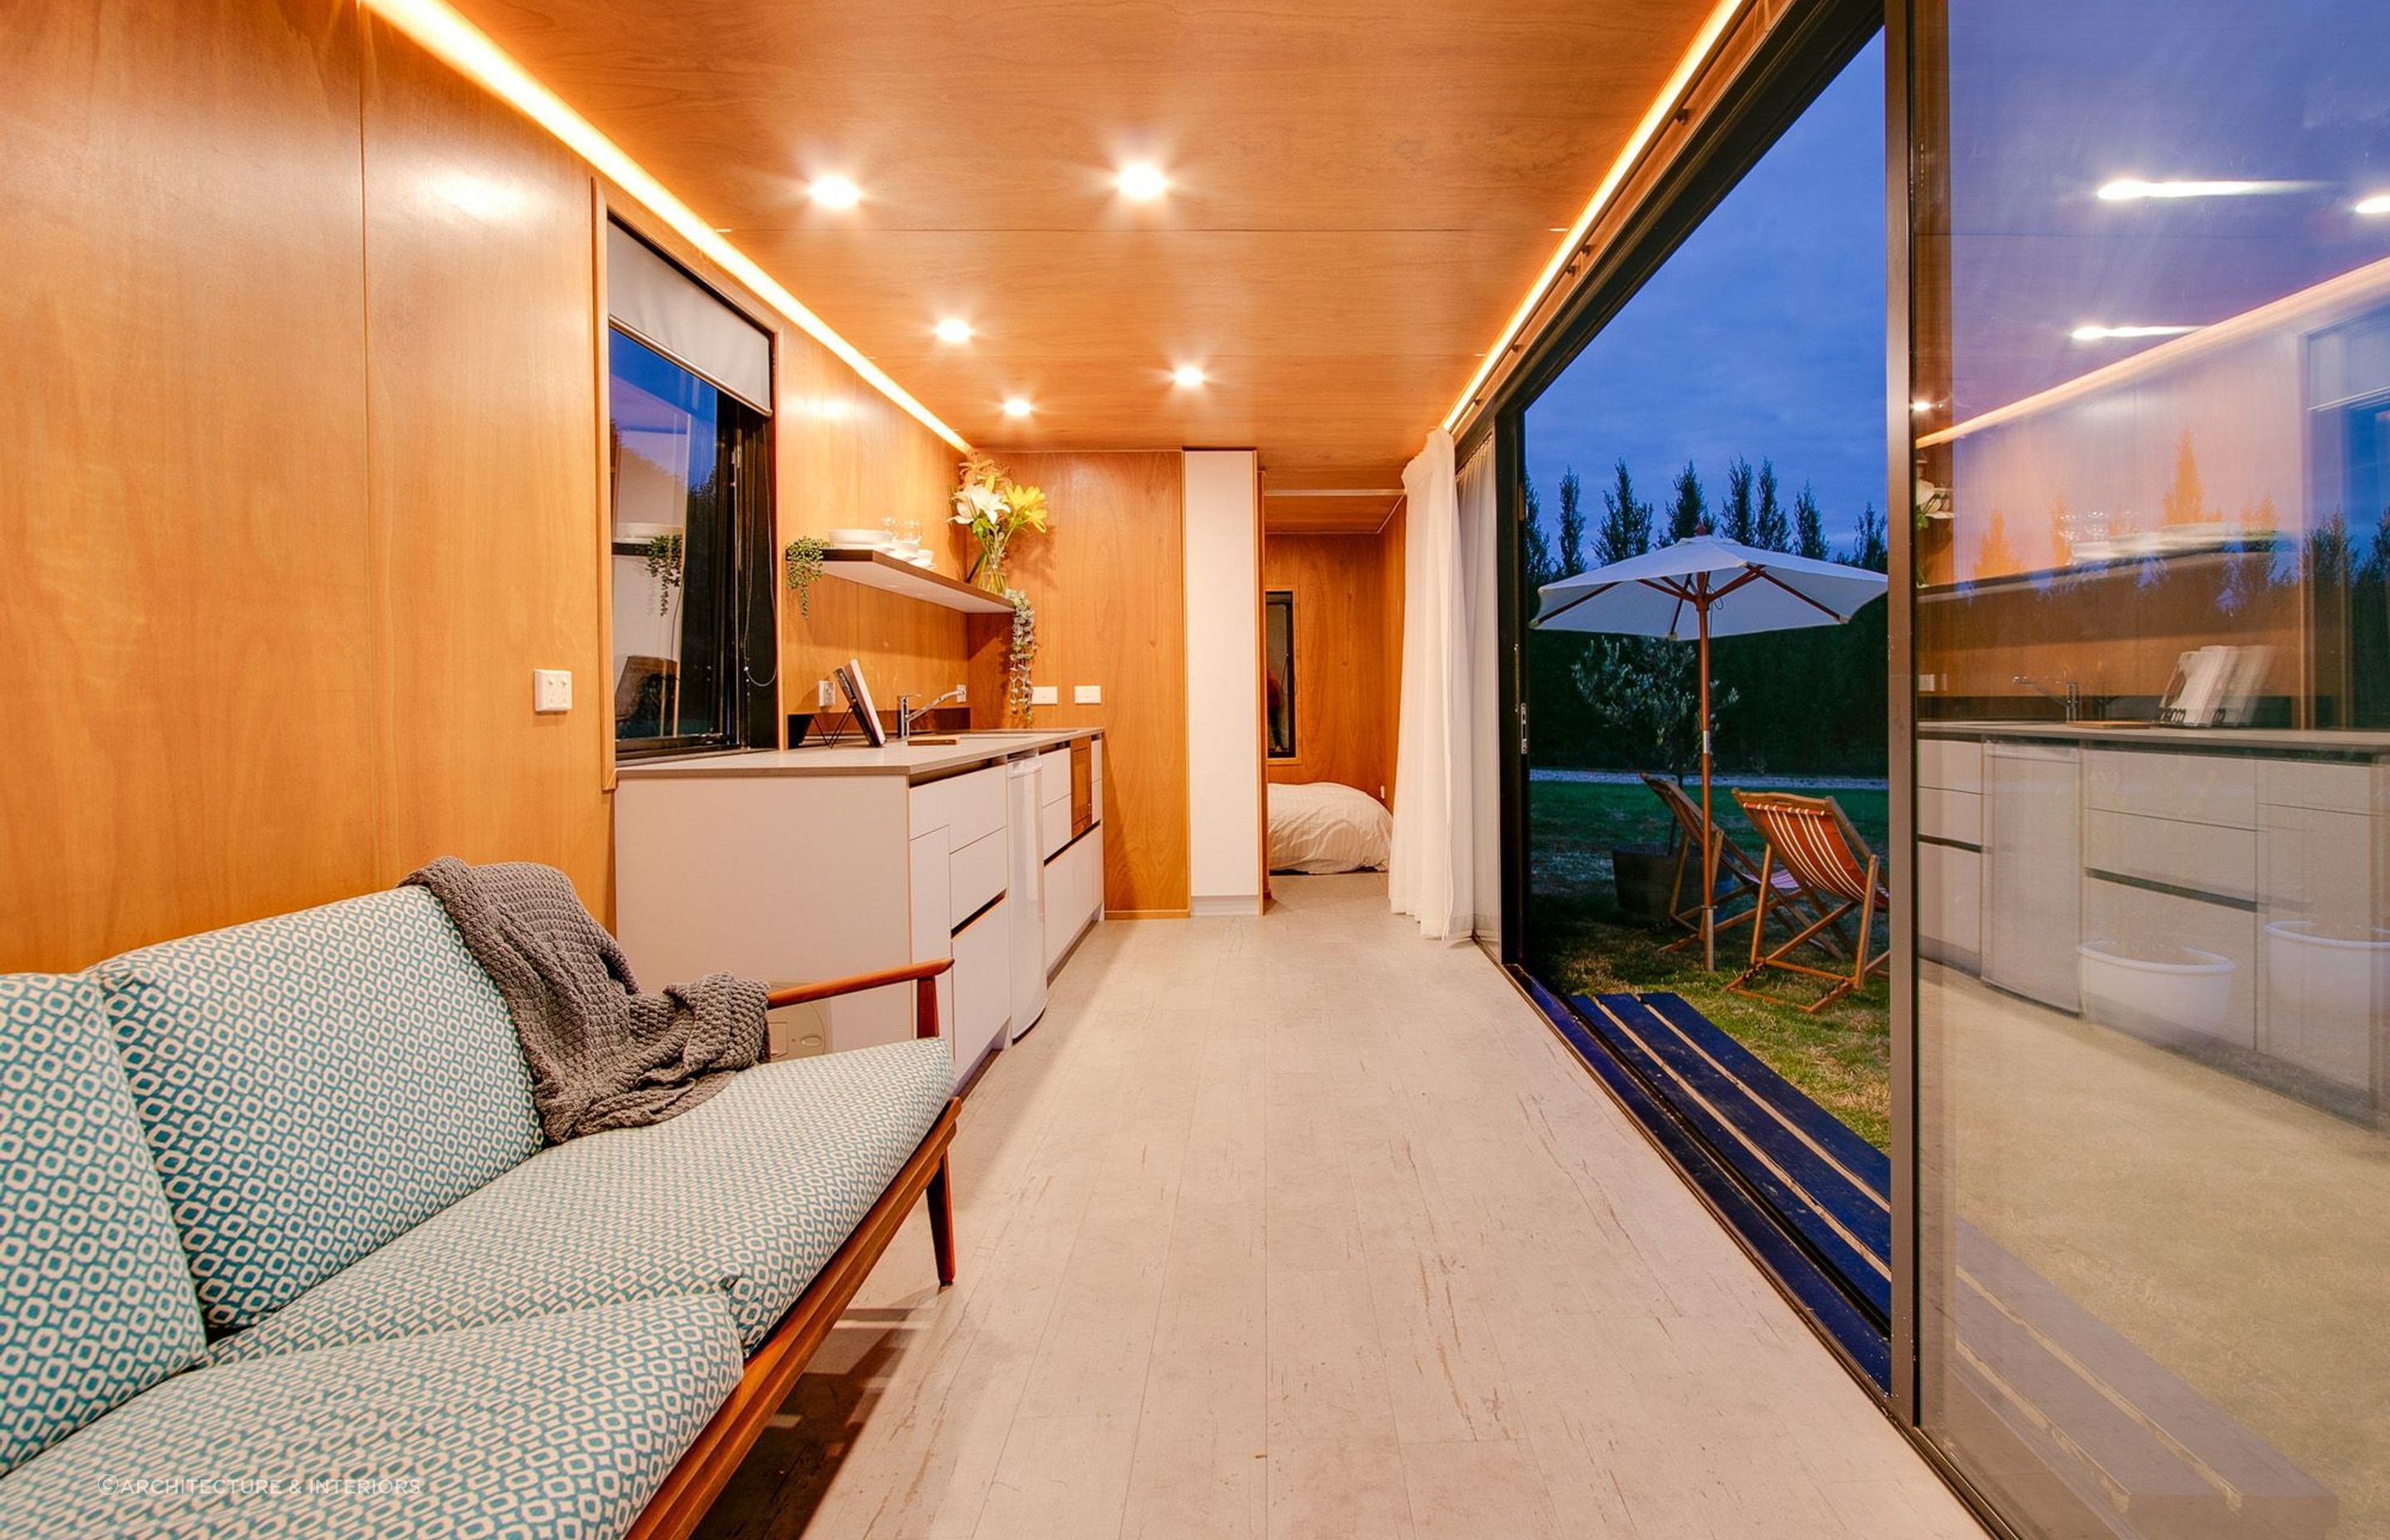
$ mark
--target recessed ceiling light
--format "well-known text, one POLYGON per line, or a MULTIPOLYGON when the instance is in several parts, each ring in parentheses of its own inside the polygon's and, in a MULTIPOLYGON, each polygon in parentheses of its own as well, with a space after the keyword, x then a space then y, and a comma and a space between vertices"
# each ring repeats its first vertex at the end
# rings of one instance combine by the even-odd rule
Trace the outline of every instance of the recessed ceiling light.
POLYGON ((2075 341, 2087 342, 2112 340, 2131 340, 2176 336, 2189 333, 2200 328, 2192 326, 2174 325, 2156 326, 2145 325, 2129 325, 2118 326, 2086 324, 2074 328, 2070 335, 2075 341))
POLYGON ((816 178, 809 185, 808 191, 813 201, 826 208, 835 210, 851 210, 859 203, 861 196, 858 186, 849 178, 837 174, 827 174, 816 178))
POLYGON ((2390 214, 2390 192, 2366 197, 2353 206, 2353 212, 2362 215, 2376 215, 2390 214))
POLYGON ((1207 383, 1208 376, 1201 367, 1189 365, 1176 366, 1171 372, 1170 378, 1174 386, 1184 389, 1200 387, 1207 383))
POLYGON ((1013 418, 1024 418, 1030 416, 1033 410, 1032 403, 1025 398, 1017 396, 1007 399, 1003 404, 1002 409, 1005 416, 1013 418))
POLYGON ((1918 399, 1911 402, 1911 410, 1913 415, 1923 415, 1931 413, 1935 407, 1935 403, 1928 399, 1918 399))
POLYGON ((1160 168, 1149 162, 1133 162, 1120 168, 1116 177, 1116 186, 1123 196, 1133 200, 1148 201, 1159 199, 1169 188, 1169 182, 1160 168))
POLYGON ((2297 192, 2310 188, 2314 184, 2301 181, 2219 180, 2175 180, 2152 181, 2135 178, 2120 178, 2106 183, 2097 189, 2097 197, 2105 202, 2258 196, 2297 192))
POLYGON ((974 335, 974 330, 969 323, 957 317, 950 317, 939 320, 933 327, 933 334, 940 342, 954 345, 970 341, 974 335))

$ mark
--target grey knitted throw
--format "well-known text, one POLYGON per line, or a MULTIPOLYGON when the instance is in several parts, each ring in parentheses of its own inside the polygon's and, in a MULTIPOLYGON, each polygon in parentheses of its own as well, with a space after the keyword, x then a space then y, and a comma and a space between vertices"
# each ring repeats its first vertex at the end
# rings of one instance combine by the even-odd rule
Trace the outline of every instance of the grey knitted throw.
POLYGON ((444 856, 403 879, 430 889, 457 928, 470 955, 493 981, 508 1009, 532 1078, 534 1103, 547 1141, 557 1144, 587 1133, 659 1123, 699 1105, 726 1084, 733 1072, 756 1063, 764 1050, 766 987, 723 973, 643 995, 616 940, 589 915, 565 874, 544 865, 518 862, 473 866, 444 856))

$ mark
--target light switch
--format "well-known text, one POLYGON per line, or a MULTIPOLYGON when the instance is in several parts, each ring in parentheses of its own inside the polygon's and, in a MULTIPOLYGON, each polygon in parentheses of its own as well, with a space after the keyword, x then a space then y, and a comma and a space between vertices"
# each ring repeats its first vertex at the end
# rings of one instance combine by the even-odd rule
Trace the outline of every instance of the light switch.
POLYGON ((1101 703, 1101 687, 1095 685, 1080 685, 1073 687, 1073 700, 1075 704, 1089 705, 1101 703))
POLYGON ((1035 705, 1055 705, 1059 703, 1059 687, 1052 686, 1033 686, 1031 704, 1035 705))
POLYGON ((571 711, 572 675, 570 670, 534 669, 534 710, 536 713, 561 713, 571 711))

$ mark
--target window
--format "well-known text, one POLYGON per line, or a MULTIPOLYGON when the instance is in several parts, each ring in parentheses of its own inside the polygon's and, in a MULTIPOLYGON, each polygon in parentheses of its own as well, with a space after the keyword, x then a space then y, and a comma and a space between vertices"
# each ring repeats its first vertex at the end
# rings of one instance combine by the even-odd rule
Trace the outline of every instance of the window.
POLYGON ((1293 594, 1286 590, 1270 590, 1266 595, 1265 631, 1268 742, 1267 756, 1274 761, 1296 758, 1293 594))
MULTIPOLYGON (((686 350, 670 350, 636 336, 621 319, 632 304, 610 291, 610 457, 614 721, 618 751, 630 756, 775 742, 777 640, 774 615, 769 420, 727 387, 681 363, 678 356, 709 355, 704 334, 686 350)), ((660 282, 679 283, 683 316, 692 295, 711 311, 713 356, 732 358, 725 376, 748 372, 749 362, 721 348, 726 307, 635 242, 636 267, 623 260, 626 235, 616 229, 610 289, 654 292, 660 282)), ((749 380, 746 393, 768 398, 768 343, 760 383, 749 380)), ((733 315, 736 325, 759 342, 764 335, 733 315)))

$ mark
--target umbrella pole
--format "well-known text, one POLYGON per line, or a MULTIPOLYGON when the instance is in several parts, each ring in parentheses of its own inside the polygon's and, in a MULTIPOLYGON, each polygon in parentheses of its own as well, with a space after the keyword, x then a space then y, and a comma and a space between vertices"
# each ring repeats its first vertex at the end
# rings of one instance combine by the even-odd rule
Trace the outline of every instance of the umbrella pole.
POLYGON ((1715 969, 1714 899, 1715 887, 1715 860, 1718 841, 1712 816, 1712 770, 1710 731, 1709 603, 1705 577, 1700 583, 1696 603, 1699 630, 1699 723, 1701 756, 1703 828, 1703 833, 1702 934, 1705 969, 1715 969))

